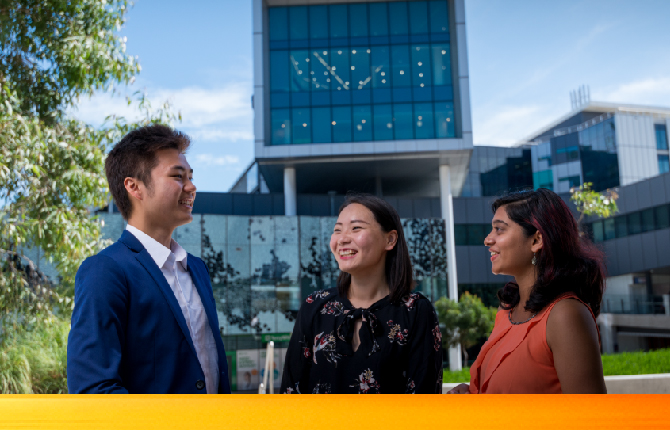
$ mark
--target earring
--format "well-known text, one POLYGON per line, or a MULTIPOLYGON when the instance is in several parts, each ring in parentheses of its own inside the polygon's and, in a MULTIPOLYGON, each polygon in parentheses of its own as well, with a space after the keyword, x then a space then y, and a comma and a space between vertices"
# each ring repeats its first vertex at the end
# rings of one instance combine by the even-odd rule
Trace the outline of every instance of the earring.
POLYGON ((536 265, 537 263, 537 259, 535 253, 533 253, 533 257, 531 261, 532 265, 536 265))

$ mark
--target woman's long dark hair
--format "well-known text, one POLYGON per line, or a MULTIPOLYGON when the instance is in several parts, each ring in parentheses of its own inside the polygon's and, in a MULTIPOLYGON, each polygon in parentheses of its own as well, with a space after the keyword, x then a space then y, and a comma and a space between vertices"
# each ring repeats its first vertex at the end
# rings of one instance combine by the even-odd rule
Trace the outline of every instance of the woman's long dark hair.
MULTIPOLYGON (((492 205, 493 214, 500 206, 504 208, 509 218, 523 228, 525 236, 529 237, 539 231, 542 236, 543 248, 536 254, 538 278, 532 288, 530 296, 524 307, 528 311, 536 313, 543 309, 560 295, 567 292, 572 292, 589 305, 594 315, 598 316, 604 288, 605 271, 603 263, 603 255, 585 235, 580 235, 577 222, 564 201, 551 190, 540 188, 535 191, 531 190, 511 193, 496 200, 492 205)), ((511 281, 497 293, 503 309, 510 309, 516 306, 520 301, 518 285, 511 281)))
MULTIPOLYGON (((414 285, 411 262, 401 222, 396 210, 388 203, 380 198, 366 194, 352 194, 347 196, 338 213, 351 204, 361 204, 371 211, 376 221, 385 233, 396 230, 398 235, 395 247, 386 253, 385 262, 385 275, 389 288, 390 300, 395 303, 399 303, 403 297, 410 293, 414 285)), ((351 283, 351 274, 341 271, 337 283, 340 296, 346 297, 351 283)))

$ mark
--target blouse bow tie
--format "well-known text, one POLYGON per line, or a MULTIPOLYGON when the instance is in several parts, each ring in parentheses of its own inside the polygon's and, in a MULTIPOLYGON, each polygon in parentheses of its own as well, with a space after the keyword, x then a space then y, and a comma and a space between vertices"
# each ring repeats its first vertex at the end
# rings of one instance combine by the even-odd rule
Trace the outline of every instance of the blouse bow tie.
POLYGON ((357 308, 347 315, 337 329, 337 336, 346 346, 342 352, 347 355, 352 355, 353 351, 352 344, 355 327, 355 322, 360 319, 364 320, 359 333, 362 346, 364 337, 367 333, 373 344, 368 354, 370 356, 379 350, 379 346, 374 337, 383 335, 383 331, 377 318, 369 309, 363 309, 357 308), (365 335, 362 331, 365 330, 365 335))

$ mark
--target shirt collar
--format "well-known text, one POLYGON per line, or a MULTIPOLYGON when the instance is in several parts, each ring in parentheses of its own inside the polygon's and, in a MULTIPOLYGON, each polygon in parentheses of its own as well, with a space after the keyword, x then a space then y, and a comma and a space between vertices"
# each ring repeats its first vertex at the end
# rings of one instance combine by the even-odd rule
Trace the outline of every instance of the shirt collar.
POLYGON ((162 268, 168 259, 172 256, 174 260, 180 262, 185 270, 187 268, 187 252, 172 238, 170 244, 170 250, 145 233, 128 223, 126 229, 136 237, 145 248, 160 269, 162 268))

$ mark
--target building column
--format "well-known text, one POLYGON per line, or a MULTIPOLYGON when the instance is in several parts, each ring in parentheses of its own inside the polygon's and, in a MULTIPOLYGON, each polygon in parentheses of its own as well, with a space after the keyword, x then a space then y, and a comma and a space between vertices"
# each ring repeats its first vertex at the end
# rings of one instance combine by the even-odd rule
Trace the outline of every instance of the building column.
POLYGON ((615 352, 616 334, 615 326, 613 328, 612 314, 603 314, 601 313, 598 317, 597 322, 599 325, 599 330, 601 343, 602 353, 607 354, 611 354, 615 352))
MULTIPOLYGON (((450 177, 450 165, 439 165, 439 171, 440 193, 442 218, 445 222, 447 259, 448 275, 448 292, 449 298, 457 302, 458 300, 458 282, 456 264, 455 242, 453 206, 453 202, 450 177)), ((449 348, 449 354, 450 370, 454 371, 458 371, 462 369, 462 354, 460 344, 457 347, 449 348)))
POLYGON ((296 176, 294 167, 284 167, 284 188, 285 210, 285 216, 297 216, 297 199, 296 176))

